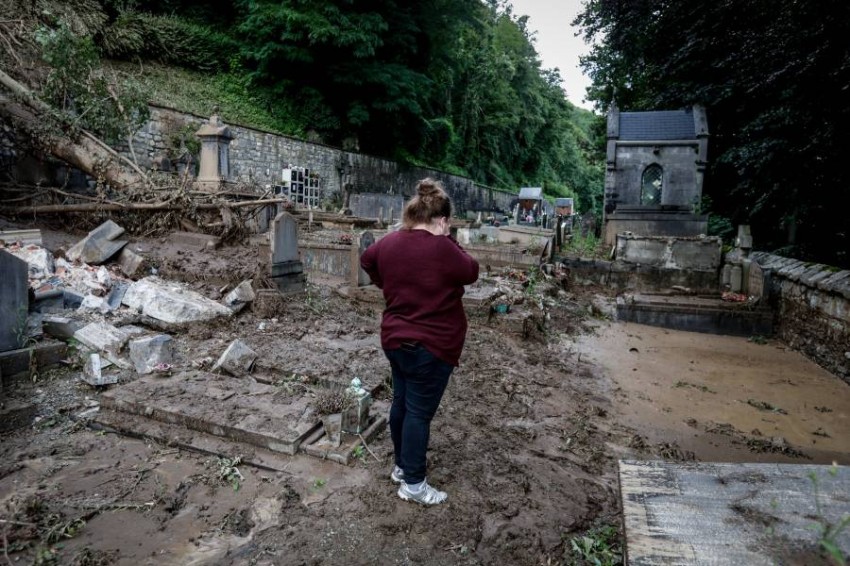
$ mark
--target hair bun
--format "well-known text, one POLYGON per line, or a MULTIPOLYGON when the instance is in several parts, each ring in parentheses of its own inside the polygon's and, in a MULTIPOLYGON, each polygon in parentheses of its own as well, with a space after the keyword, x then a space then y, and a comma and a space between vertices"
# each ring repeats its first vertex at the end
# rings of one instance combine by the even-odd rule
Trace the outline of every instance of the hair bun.
POLYGON ((426 179, 421 181, 420 182, 418 188, 418 195, 421 197, 432 197, 438 195, 441 191, 437 184, 434 180, 430 179, 426 179))

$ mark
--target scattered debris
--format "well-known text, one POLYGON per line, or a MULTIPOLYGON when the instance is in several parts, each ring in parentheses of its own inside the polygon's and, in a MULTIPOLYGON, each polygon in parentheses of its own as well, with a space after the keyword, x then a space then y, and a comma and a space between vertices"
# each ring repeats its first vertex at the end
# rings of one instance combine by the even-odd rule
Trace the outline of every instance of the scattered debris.
POLYGON ((769 403, 764 401, 760 401, 752 399, 748 399, 747 404, 756 408, 760 410, 782 414, 787 414, 787 412, 780 408, 776 407, 769 403))

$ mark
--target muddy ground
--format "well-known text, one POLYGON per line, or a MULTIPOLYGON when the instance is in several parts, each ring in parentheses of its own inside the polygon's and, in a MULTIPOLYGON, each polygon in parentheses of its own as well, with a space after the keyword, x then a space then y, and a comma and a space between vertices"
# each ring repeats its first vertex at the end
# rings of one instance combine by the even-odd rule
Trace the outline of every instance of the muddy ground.
MULTIPOLYGON (((737 385, 726 373, 711 374, 714 340, 732 340, 737 346, 779 350, 781 343, 752 344, 743 339, 698 335, 698 346, 679 345, 680 356, 670 356, 642 337, 688 335, 609 321, 610 304, 605 289, 561 287, 554 281, 537 285, 531 298, 549 301, 547 324, 525 337, 485 316, 472 316, 464 354, 432 427, 428 480, 449 492, 448 504, 427 509, 399 500, 389 477, 392 461, 388 431, 383 433, 348 467, 302 455, 293 456, 282 473, 239 465, 240 481, 224 459, 100 430, 75 416, 97 401, 100 392, 79 381, 79 367, 60 368, 20 384, 11 394, 36 402, 39 416, 33 427, 3 436, 0 451, 0 504, 3 559, 16 564, 581 564, 569 540, 607 526, 621 528, 615 465, 620 458, 827 463, 837 459, 848 464, 846 434, 850 402, 847 385, 784 349, 780 365, 787 368, 792 355, 799 373, 746 377, 750 391, 728 392, 737 385), (810 401, 805 398, 814 383, 826 388, 810 401), (764 393, 785 388, 785 396, 764 393), (696 364, 703 373, 688 372, 696 364)), ((310 281, 307 293, 250 309, 230 319, 188 327, 176 334, 181 364, 218 355, 230 340, 240 337, 260 353, 260 371, 334 375, 342 379, 362 375, 390 377, 379 343, 380 304, 353 301, 337 293, 338 282, 316 279, 310 281)), ((211 298, 256 272, 256 246, 231 246, 215 251, 182 253, 161 239, 138 242, 165 278, 184 280, 211 298)), ((45 230, 45 246, 54 250, 71 244, 80 236, 45 230)), ((757 361, 769 365, 777 357, 767 355, 757 361)))

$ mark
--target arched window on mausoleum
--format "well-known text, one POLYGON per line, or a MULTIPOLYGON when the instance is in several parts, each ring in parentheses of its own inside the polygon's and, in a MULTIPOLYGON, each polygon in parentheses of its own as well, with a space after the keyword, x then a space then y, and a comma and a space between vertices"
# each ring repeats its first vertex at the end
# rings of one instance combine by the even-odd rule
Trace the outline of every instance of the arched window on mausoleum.
POLYGON ((660 205, 662 192, 663 180, 663 170, 661 166, 657 164, 651 164, 643 171, 641 182, 641 199, 640 201, 642 205, 660 205))

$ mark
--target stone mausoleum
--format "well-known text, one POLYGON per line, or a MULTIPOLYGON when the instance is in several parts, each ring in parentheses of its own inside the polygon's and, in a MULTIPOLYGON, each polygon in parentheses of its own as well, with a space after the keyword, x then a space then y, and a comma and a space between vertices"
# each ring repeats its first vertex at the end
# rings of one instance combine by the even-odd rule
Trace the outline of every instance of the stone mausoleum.
POLYGON ((615 243, 617 234, 627 232, 639 236, 695 237, 707 232, 707 216, 694 212, 701 199, 709 133, 705 109, 697 104, 690 109, 640 112, 621 112, 614 104, 609 111, 607 119, 607 144, 605 188, 604 227, 605 242, 610 245, 615 243))

